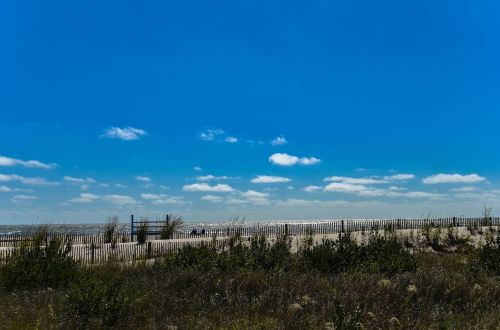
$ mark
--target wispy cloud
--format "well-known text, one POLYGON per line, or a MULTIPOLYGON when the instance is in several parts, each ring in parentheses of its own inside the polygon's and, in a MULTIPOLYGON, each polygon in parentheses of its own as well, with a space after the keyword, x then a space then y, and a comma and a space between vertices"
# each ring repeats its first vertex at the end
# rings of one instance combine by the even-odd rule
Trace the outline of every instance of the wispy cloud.
POLYGON ((32 192, 32 190, 30 189, 26 189, 14 188, 4 185, 0 185, 0 192, 8 192, 6 193, 13 192, 32 192))
POLYGON ((68 176, 64 176, 63 179, 66 182, 72 184, 80 185, 81 184, 89 184, 94 183, 97 181, 94 179, 89 177, 85 178, 80 178, 68 176))
POLYGON ((279 136, 275 138, 271 141, 271 145, 275 146, 284 145, 288 143, 288 142, 284 136, 282 135, 279 136))
POLYGON ((329 191, 347 193, 353 193, 363 191, 367 191, 369 187, 359 184, 355 184, 343 182, 333 182, 324 187, 324 191, 329 191))
POLYGON ((441 173, 439 174, 432 175, 423 179, 422 182, 425 184, 430 184, 453 183, 474 183, 487 181, 485 177, 482 177, 477 174, 469 174, 465 175, 457 174, 445 174, 441 173))
POLYGON ((251 183, 259 183, 257 184, 264 183, 286 183, 291 182, 291 179, 290 179, 286 177, 276 176, 260 175, 256 177, 252 179, 251 178, 251 183))
POLYGON ((26 160, 28 161, 8 157, 4 156, 0 156, 0 166, 12 167, 13 166, 20 166, 28 168, 29 168, 52 169, 56 167, 57 165, 53 163, 46 163, 36 160, 26 160))
POLYGON ((0 174, 0 182, 2 182, 17 181, 27 185, 51 186, 59 185, 59 182, 53 182, 49 181, 44 178, 40 177, 25 177, 13 174, 0 174))
POLYGON ((459 193, 466 192, 474 192, 479 190, 480 189, 474 186, 463 186, 465 187, 454 188, 456 189, 451 189, 451 191, 456 192, 461 192, 459 193))
POLYGON ((308 192, 312 192, 317 191, 322 189, 322 187, 320 186, 313 185, 309 185, 304 188, 304 191, 308 192))
POLYGON ((7 187, 9 186, 1 185, 0 188, 0 192, 12 192, 14 191, 13 188, 7 187))
POLYGON ((235 190, 230 186, 226 184, 222 184, 210 185, 206 183, 194 183, 196 184, 184 185, 183 187, 183 191, 194 192, 231 192, 235 190))
POLYGON ((378 184, 387 183, 387 180, 383 180, 375 178, 367 177, 358 178, 339 176, 332 176, 324 178, 324 181, 329 182, 339 182, 347 184, 363 185, 366 184, 378 184))
POLYGON ((152 179, 150 177, 146 176, 135 176, 135 179, 142 182, 146 182, 148 183, 152 181, 152 179))
POLYGON ((208 195, 204 195, 199 199, 206 201, 214 203, 220 203, 224 200, 223 199, 221 196, 206 194, 208 195))
POLYGON ((206 141, 212 141, 218 136, 225 134, 225 131, 221 129, 213 128, 208 128, 199 132, 198 136, 201 140, 206 141))
POLYGON ((24 202, 38 199, 38 197, 34 195, 28 195, 18 194, 20 195, 16 195, 11 198, 11 202, 17 203, 20 202, 24 202))
POLYGON ((271 195, 268 193, 264 193, 252 190, 248 190, 244 192, 239 192, 235 194, 229 196, 224 199, 220 198, 220 199, 211 196, 207 196, 203 199, 216 203, 219 203, 223 201, 227 204, 231 205, 236 204, 240 204, 263 205, 268 205, 272 202, 268 199, 271 195))
POLYGON ((268 160, 273 164, 275 165, 284 166, 290 166, 298 164, 303 165, 313 165, 319 163, 321 160, 315 157, 301 157, 290 155, 286 153, 275 153, 270 156, 268 160))
POLYGON ((402 181, 411 180, 415 178, 415 175, 413 174, 398 173, 400 174, 396 174, 384 177, 384 180, 391 181, 402 181))
POLYGON ((390 187, 389 189, 383 189, 371 187, 365 185, 341 182, 333 182, 324 187, 323 191, 330 192, 344 193, 351 194, 355 194, 359 196, 368 197, 390 197, 413 198, 423 198, 440 199, 448 197, 444 194, 441 194, 432 192, 412 191, 406 191, 399 189, 394 189, 394 187, 390 187))
POLYGON ((232 178, 228 176, 219 176, 209 175, 205 175, 203 176, 197 176, 196 179, 198 181, 210 181, 227 180, 232 178))
POLYGON ((232 135, 228 135, 224 130, 216 128, 206 128, 198 133, 198 136, 200 140, 204 141, 208 141, 225 142, 230 144, 234 144, 238 142, 239 140, 238 138, 232 135))
POLYGON ((152 201, 152 204, 158 205, 169 204, 185 204, 185 203, 182 196, 170 196, 165 194, 161 194, 141 193, 141 198, 152 201))
POLYGON ((396 181, 400 182, 416 178, 414 174, 396 174, 395 175, 380 177, 375 176, 367 177, 354 177, 336 176, 332 176, 324 178, 324 181, 329 182, 338 182, 350 184, 358 184, 362 185, 377 184, 383 184, 387 183, 396 182, 396 181))
POLYGON ((112 194, 106 195, 99 195, 88 193, 81 193, 78 197, 74 198, 69 201, 71 203, 91 203, 99 200, 120 206, 133 205, 139 204, 133 197, 125 195, 112 194))
POLYGON ((94 201, 99 199, 99 196, 94 194, 86 193, 82 193, 77 197, 70 200, 69 202, 74 203, 90 203, 94 201))
POLYGON ((111 127, 105 130, 101 137, 106 138, 120 139, 124 141, 128 141, 135 140, 139 139, 142 136, 146 135, 147 133, 145 130, 128 126, 123 128, 117 127, 111 127))
POLYGON ((202 168, 199 166, 194 166, 193 169, 195 171, 199 171, 197 172, 202 171, 202 168))

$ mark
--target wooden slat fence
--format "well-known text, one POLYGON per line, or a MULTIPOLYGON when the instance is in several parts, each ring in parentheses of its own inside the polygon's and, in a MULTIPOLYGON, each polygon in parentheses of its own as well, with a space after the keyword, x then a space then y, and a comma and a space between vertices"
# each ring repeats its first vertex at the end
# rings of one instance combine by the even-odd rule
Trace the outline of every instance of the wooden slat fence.
MULTIPOLYGON (((159 235, 147 235, 148 242, 141 244, 130 242, 136 238, 125 232, 119 233, 114 236, 115 248, 111 248, 113 244, 105 243, 105 236, 101 234, 90 235, 80 234, 70 235, 66 234, 48 233, 47 240, 58 238, 72 241, 72 257, 85 263, 102 262, 112 259, 126 261, 150 258, 170 253, 174 253, 184 245, 189 244, 195 246, 208 243, 210 238, 216 235, 218 247, 227 242, 227 238, 238 234, 244 237, 263 235, 270 237, 286 234, 291 235, 304 235, 309 229, 315 234, 333 234, 356 231, 364 231, 390 229, 420 229, 426 226, 480 227, 485 226, 500 226, 500 217, 482 218, 483 217, 474 218, 450 217, 445 218, 421 219, 417 218, 411 219, 372 219, 350 220, 336 220, 306 223, 288 223, 268 225, 242 226, 236 226, 206 231, 204 235, 193 236, 188 232, 175 232, 172 240, 159 240, 159 235), (191 239, 193 238, 201 239, 193 242, 182 241, 182 239, 191 239)), ((11 254, 13 250, 21 244, 30 242, 31 236, 16 234, 10 235, 0 235, 0 260, 11 254)))

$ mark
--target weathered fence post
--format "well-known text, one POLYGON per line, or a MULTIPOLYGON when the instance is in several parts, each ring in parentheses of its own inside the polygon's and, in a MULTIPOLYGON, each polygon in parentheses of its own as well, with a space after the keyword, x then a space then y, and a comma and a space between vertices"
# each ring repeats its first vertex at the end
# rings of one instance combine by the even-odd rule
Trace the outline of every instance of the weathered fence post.
POLYGON ((91 263, 93 264, 95 261, 95 244, 93 243, 91 243, 91 263))
POLYGON ((346 233, 345 232, 345 227, 344 220, 341 220, 341 232, 340 237, 342 237, 342 234, 346 233))
POLYGON ((152 243, 153 242, 149 241, 147 247, 147 258, 149 259, 151 258, 152 250, 152 243))
POLYGON ((454 227, 458 226, 456 224, 456 217, 453 217, 453 227, 454 227))
POLYGON ((131 221, 130 236, 130 241, 133 242, 133 237, 134 221, 134 216, 135 215, 131 214, 131 221))
POLYGON ((285 224, 285 236, 288 237, 289 235, 289 231, 288 224, 285 224))

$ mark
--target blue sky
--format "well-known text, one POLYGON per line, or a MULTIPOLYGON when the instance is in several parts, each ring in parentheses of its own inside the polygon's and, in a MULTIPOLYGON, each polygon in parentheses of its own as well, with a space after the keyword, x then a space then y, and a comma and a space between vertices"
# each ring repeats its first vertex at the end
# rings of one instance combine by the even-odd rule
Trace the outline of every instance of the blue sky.
POLYGON ((125 221, 130 213, 152 217, 174 210, 189 220, 225 220, 238 215, 252 220, 351 217, 399 217, 432 214, 447 216, 478 215, 484 203, 500 210, 500 165, 498 127, 500 120, 500 29, 498 1, 421 1, 70 1, 2 1, 0 9, 0 223, 43 222, 98 222, 116 213, 125 221))

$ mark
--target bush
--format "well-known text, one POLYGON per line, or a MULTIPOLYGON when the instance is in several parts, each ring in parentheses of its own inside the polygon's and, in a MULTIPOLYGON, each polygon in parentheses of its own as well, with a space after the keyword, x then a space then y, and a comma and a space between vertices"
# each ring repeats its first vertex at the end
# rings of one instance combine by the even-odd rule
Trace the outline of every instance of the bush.
POLYGON ((96 325, 112 326, 119 320, 125 319, 134 302, 138 302, 138 296, 137 291, 130 287, 123 276, 113 274, 110 276, 95 276, 95 274, 86 274, 78 281, 71 284, 66 293, 64 301, 64 307, 65 311, 73 320, 77 320, 80 325, 84 327, 91 321, 96 322, 96 325))
POLYGON ((69 241, 65 242, 58 238, 52 239, 44 246, 42 245, 44 239, 42 234, 34 237, 33 245, 23 245, 10 256, 6 260, 1 273, 1 278, 3 287, 8 290, 17 289, 28 289, 40 287, 49 287, 53 288, 62 287, 66 287, 76 276, 79 268, 77 262, 73 260, 69 254, 71 250, 71 245, 69 241))
POLYGON ((162 267, 169 269, 177 267, 198 269, 205 270, 215 270, 230 271, 237 268, 261 270, 286 270, 291 269, 294 265, 294 257, 290 251, 291 243, 290 239, 285 236, 277 238, 275 244, 268 244, 265 236, 255 237, 250 240, 250 246, 244 245, 240 236, 234 236, 229 242, 227 249, 219 251, 212 245, 205 244, 198 247, 188 245, 181 248, 177 254, 167 257, 162 267))
POLYGON ((415 257, 406 250, 395 236, 381 236, 377 234, 371 234, 367 245, 358 245, 348 234, 337 241, 325 240, 323 244, 317 245, 309 249, 303 249, 299 251, 300 265, 307 269, 314 269, 320 272, 337 274, 348 271, 376 272, 393 274, 416 270, 417 263, 415 257))
POLYGON ((470 270, 475 274, 482 272, 486 273, 490 275, 500 275, 500 236, 494 241, 489 241, 483 246, 475 250, 472 257, 472 261, 470 266, 470 270))

